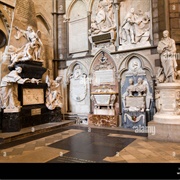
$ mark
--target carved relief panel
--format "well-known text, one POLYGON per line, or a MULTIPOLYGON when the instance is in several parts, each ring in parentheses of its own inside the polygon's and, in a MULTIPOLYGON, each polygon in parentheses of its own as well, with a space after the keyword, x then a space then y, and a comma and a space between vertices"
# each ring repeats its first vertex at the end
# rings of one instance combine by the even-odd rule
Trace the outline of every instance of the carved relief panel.
POLYGON ((132 48, 139 47, 150 46, 151 38, 151 22, 152 24, 151 15, 151 1, 149 0, 136 0, 138 1, 130 0, 125 0, 127 1, 122 1, 120 7, 120 25, 119 29, 120 45, 119 50, 126 48, 132 48))
POLYGON ((98 1, 94 1, 92 8, 91 23, 89 31, 89 38, 91 45, 92 43, 93 48, 97 47, 101 47, 100 43, 107 47, 113 45, 116 39, 117 34, 116 30, 117 24, 116 26, 115 16, 114 5, 113 0, 96 0, 98 1))

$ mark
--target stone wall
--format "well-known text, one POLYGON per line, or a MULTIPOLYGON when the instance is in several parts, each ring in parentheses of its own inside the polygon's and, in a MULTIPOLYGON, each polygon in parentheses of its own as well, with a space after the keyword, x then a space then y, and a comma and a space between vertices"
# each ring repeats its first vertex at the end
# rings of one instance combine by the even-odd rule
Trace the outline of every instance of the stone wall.
MULTIPOLYGON (((40 31, 39 35, 42 42, 44 46, 43 51, 43 57, 44 62, 43 66, 52 71, 53 47, 53 28, 52 7, 52 1, 50 0, 46 3, 45 4, 43 0, 38 1, 28 0, 18 0, 14 1, 12 0, 8 0, 8 1, 0 3, 0 11, 1 15, 0 22, 0 29, 4 31, 7 37, 6 50, 8 50, 8 45, 12 45, 17 48, 21 47, 27 42, 25 38, 21 38, 18 40, 13 36, 17 35, 17 32, 14 26, 16 26, 21 29, 26 30, 28 25, 32 26, 35 32, 39 30, 40 31)), ((6 67, 10 64, 10 60, 6 57, 5 57, 1 65, 2 70, 1 75, 2 77, 9 72, 8 68, 6 67)), ((5 49, 5 45, 4 47, 0 48, 0 52, 4 53, 5 49)), ((45 73, 43 78, 44 79, 46 74, 45 73)))
MULTIPOLYGON (((177 46, 177 52, 180 52, 180 1, 176 0, 169 0, 169 15, 170 27, 171 37, 176 40, 177 46)), ((178 60, 178 64, 180 67, 180 64, 178 60)), ((180 61, 180 58, 179 59, 180 61)))

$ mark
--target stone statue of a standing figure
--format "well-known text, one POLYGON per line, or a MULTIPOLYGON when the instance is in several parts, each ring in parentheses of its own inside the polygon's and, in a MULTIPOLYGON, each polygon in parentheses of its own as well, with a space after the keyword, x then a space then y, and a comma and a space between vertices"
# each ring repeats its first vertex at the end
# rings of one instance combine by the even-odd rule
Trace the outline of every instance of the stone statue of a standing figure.
POLYGON ((165 78, 165 82, 175 82, 177 71, 176 53, 176 45, 174 40, 169 37, 169 33, 166 29, 164 32, 163 30, 163 38, 159 41, 157 49, 158 53, 160 53, 161 63, 162 65, 165 78))
POLYGON ((29 81, 29 78, 24 78, 24 79, 19 76, 19 75, 22 71, 22 68, 20 67, 16 67, 15 70, 12 71, 8 74, 2 78, 1 85, 0 84, 1 91, 2 95, 1 93, 2 98, 3 108, 8 108, 13 109, 20 106, 20 102, 18 100, 16 89, 16 85, 19 84, 23 84, 28 81, 29 81))

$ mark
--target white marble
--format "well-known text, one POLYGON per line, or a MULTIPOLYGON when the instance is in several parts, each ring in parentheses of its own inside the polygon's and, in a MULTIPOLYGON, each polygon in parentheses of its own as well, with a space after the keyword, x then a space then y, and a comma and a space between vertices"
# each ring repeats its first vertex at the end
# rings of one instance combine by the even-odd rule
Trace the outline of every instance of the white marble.
POLYGON ((94 114, 97 115, 115 115, 115 110, 113 109, 94 109, 94 114))
POLYGON ((85 39, 88 39, 88 35, 87 22, 87 18, 83 18, 85 19, 81 19, 77 21, 78 20, 71 22, 69 22, 69 52, 72 53, 76 53, 86 51, 88 51, 88 41, 85 39))
POLYGON ((55 80, 50 79, 48 75, 46 77, 46 81, 48 88, 47 86, 46 97, 46 106, 49 110, 53 110, 57 107, 61 107, 60 108, 63 106, 63 98, 61 92, 61 83, 62 77, 58 76, 57 76, 55 80))
POLYGON ((149 140, 153 140, 175 142, 180 142, 180 124, 169 124, 169 123, 167 124, 155 122, 154 120, 149 122, 148 123, 148 127, 153 127, 155 131, 155 133, 151 134, 153 133, 148 132, 148 138, 149 140))
POLYGON ((98 70, 100 71, 95 71, 94 76, 93 83, 94 85, 98 85, 108 83, 114 84, 115 82, 115 75, 113 70, 98 70))
POLYGON ((2 78, 0 86, 1 90, 2 101, 3 107, 4 108, 12 109, 13 112, 15 111, 13 109, 18 108, 20 106, 20 102, 18 101, 17 84, 23 84, 31 79, 27 78, 22 79, 19 75, 22 71, 22 68, 20 67, 16 67, 15 70, 13 70, 6 75, 2 78))
POLYGON ((179 101, 180 83, 161 83, 157 85, 156 89, 158 90, 158 94, 156 94, 156 103, 159 114, 160 112, 162 115, 165 114, 179 115, 180 113, 179 101))
POLYGON ((176 45, 175 40, 170 38, 169 35, 169 31, 165 30, 164 32, 163 30, 163 38, 159 41, 157 49, 158 53, 160 54, 162 67, 162 71, 157 78, 158 80, 161 74, 164 75, 164 79, 160 80, 163 82, 175 82, 175 81, 177 74, 177 67, 178 65, 176 61, 176 45))
POLYGON ((18 29, 20 28, 16 27, 14 28, 17 30, 17 34, 14 36, 16 40, 18 40, 22 37, 26 38, 27 42, 27 43, 22 46, 23 47, 17 48, 11 45, 9 46, 8 51, 10 52, 11 58, 11 63, 9 66, 9 67, 13 67, 15 64, 16 63, 20 61, 25 61, 32 60, 39 61, 43 62, 42 57, 43 48, 43 44, 40 38, 39 37, 41 32, 39 31, 35 32, 32 27, 33 26, 29 26, 28 25, 27 30, 18 29))

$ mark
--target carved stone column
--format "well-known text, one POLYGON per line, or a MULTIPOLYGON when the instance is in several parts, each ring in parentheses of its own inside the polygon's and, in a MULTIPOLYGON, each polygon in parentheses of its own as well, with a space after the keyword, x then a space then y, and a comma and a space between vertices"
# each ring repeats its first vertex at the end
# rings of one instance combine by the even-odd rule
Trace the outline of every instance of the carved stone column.
POLYGON ((54 61, 53 67, 54 65, 53 70, 53 74, 54 78, 57 76, 58 72, 57 73, 58 61, 57 63, 58 59, 58 7, 57 9, 58 0, 53 0, 53 13, 52 11, 53 19, 53 42, 54 56, 53 63, 54 61))
POLYGON ((65 66, 66 53, 67 55, 66 48, 66 25, 64 22, 64 17, 63 17, 65 13, 65 0, 53 0, 53 15, 54 27, 53 31, 54 45, 54 60, 53 58, 54 64, 54 78, 58 76, 58 68, 63 69, 67 66, 65 66))
POLYGON ((66 62, 65 62, 67 55, 67 43, 66 39, 67 39, 66 31, 67 33, 66 28, 66 24, 64 19, 65 11, 65 0, 58 0, 57 8, 58 12, 58 38, 57 36, 58 40, 58 52, 59 64, 58 69, 65 69, 66 67, 66 62))
POLYGON ((120 19, 120 11, 119 13, 120 6, 120 2, 119 1, 121 0, 114 0, 115 12, 115 19, 117 27, 117 36, 115 44, 116 47, 120 46, 119 45, 119 33, 120 19))
MULTIPOLYGON (((92 28, 91 27, 91 16, 92 12, 90 11, 88 11, 88 29, 92 28)), ((89 49, 88 47, 89 51, 89 54, 91 54, 92 45, 88 40, 88 45, 89 49)))

